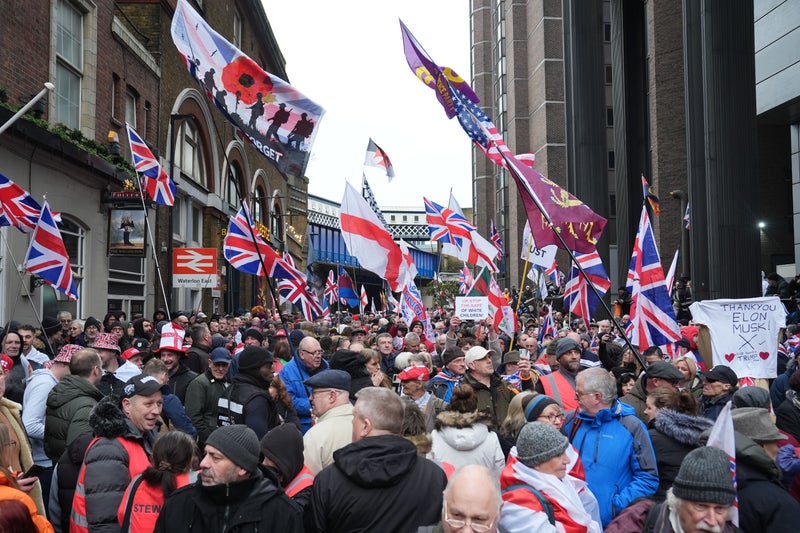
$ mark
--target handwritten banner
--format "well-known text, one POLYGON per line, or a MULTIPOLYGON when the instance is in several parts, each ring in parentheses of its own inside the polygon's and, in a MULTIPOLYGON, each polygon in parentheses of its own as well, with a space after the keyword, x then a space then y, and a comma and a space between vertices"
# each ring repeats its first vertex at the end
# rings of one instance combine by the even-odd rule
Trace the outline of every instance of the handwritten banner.
POLYGON ((713 365, 725 365, 734 370, 739 378, 775 378, 777 373, 777 348, 780 329, 785 327, 786 308, 777 296, 734 300, 730 299, 709 300, 693 303, 690 308, 694 322, 708 326, 711 338, 713 365))

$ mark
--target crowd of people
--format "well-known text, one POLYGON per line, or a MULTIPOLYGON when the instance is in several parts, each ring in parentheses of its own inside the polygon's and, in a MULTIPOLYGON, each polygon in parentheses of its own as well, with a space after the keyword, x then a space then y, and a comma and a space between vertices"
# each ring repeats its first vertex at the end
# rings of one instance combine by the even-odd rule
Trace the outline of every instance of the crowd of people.
POLYGON ((800 531, 800 374, 795 359, 800 347, 800 331, 795 324, 786 328, 778 377, 769 389, 743 385, 731 367, 706 368, 696 346, 700 329, 690 323, 681 329, 682 338, 671 357, 654 347, 635 354, 611 320, 585 321, 554 313, 555 334, 540 334, 538 317, 524 317, 521 331, 513 337, 496 332, 492 318, 468 322, 442 310, 434 314, 431 327, 393 315, 338 315, 335 321, 306 322, 288 314, 280 318, 256 309, 235 317, 158 310, 151 319, 111 311, 102 319, 74 319, 67 311, 36 326, 9 322, 0 336, 0 531, 77 532, 264 532, 431 532, 480 531, 657 532, 734 531, 757 532, 800 531), (727 454, 706 444, 715 421, 730 401, 736 440, 736 484, 727 454))

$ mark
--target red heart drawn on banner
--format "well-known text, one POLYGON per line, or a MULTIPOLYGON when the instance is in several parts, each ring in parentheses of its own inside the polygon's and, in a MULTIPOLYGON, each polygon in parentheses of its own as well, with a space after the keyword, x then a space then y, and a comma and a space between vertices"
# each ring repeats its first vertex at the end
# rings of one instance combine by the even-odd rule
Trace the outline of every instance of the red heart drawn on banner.
POLYGON ((733 353, 729 353, 731 354, 725 354, 724 356, 727 361, 730 362, 735 358, 735 354, 733 353))
POLYGON ((770 353, 765 351, 761 351, 763 352, 759 352, 759 355, 762 360, 766 360, 770 357, 770 353))

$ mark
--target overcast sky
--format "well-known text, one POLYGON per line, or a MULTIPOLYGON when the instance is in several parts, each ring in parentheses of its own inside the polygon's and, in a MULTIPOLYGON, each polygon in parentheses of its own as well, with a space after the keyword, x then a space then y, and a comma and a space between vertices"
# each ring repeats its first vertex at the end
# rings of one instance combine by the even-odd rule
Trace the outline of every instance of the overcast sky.
POLYGON ((343 0, 336 2, 325 0, 261 0, 285 59, 290 84, 326 109, 316 138, 307 172, 310 193, 338 202, 342 200, 345 179, 359 188, 364 170, 380 206, 423 207, 423 195, 440 204, 447 204, 451 187, 462 208, 472 205, 470 141, 455 119, 447 119, 433 92, 415 77, 405 61, 398 18, 402 20, 437 63, 451 67, 465 79, 470 80, 469 3, 460 1, 412 0, 343 0), (393 164, 396 176, 390 184, 383 170, 362 166, 370 136, 387 153, 393 164))

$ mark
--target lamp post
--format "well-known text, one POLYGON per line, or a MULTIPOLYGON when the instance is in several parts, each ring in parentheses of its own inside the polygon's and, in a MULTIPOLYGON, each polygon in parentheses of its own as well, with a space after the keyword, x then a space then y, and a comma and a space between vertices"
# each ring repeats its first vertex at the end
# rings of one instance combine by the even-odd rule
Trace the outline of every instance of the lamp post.
POLYGON ((688 194, 682 190, 674 190, 669 193, 672 198, 680 200, 681 207, 680 210, 681 215, 680 226, 681 243, 680 247, 681 263, 681 277, 689 276, 690 268, 688 234, 684 227, 682 214, 686 212, 688 201, 688 194))

